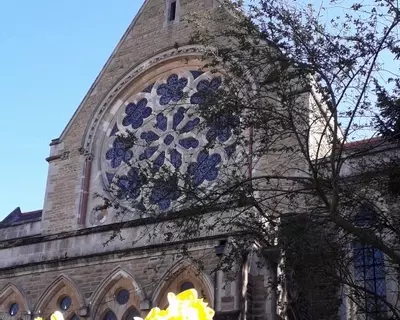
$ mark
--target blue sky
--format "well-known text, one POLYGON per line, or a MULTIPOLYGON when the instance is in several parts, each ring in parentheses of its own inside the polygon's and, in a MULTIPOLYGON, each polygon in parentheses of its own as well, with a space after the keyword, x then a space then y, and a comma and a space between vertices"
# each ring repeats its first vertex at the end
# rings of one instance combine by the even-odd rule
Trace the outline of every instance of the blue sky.
POLYGON ((0 220, 19 205, 23 212, 42 208, 48 167, 45 159, 49 154, 49 144, 52 139, 58 137, 138 10, 143 0, 38 0, 13 0, 0 2, 0 102, 1 120, 0 133, 3 143, 0 159, 0 166, 2 181, 0 185, 0 220))

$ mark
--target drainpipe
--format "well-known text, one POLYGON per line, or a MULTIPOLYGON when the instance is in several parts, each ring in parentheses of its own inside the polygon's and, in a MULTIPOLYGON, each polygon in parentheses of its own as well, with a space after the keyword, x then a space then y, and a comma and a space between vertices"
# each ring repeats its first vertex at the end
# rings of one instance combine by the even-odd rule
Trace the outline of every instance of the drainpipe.
POLYGON ((93 158, 91 154, 90 154, 86 156, 84 165, 83 176, 83 182, 82 195, 80 208, 79 213, 79 218, 78 222, 80 225, 84 225, 86 221, 86 220, 88 201, 90 182, 90 178, 92 162, 92 158, 93 158))

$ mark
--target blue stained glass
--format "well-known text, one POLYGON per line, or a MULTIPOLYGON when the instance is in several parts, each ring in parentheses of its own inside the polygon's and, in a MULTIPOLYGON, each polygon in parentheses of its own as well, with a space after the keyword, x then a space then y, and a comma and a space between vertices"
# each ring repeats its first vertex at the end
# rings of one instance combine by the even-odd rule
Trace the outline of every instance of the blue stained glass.
POLYGON ((114 312, 110 310, 109 310, 105 315, 103 319, 106 320, 117 320, 117 318, 114 312))
POLYGON ((19 306, 18 303, 14 303, 10 306, 9 311, 9 315, 13 317, 14 316, 16 316, 19 310, 19 306))
POLYGON ((177 150, 173 149, 170 154, 171 158, 171 162, 173 166, 177 169, 182 165, 182 156, 177 150))
POLYGON ((180 196, 180 191, 179 191, 176 178, 174 179, 172 178, 168 181, 160 180, 156 182, 151 192, 149 199, 150 203, 153 204, 158 205, 161 210, 167 210, 170 206, 172 201, 177 200, 180 196))
POLYGON ((203 105, 206 103, 207 99, 212 99, 213 96, 221 85, 222 81, 220 77, 216 77, 211 80, 212 81, 206 80, 200 80, 197 86, 197 92, 192 95, 190 101, 192 104, 196 104, 203 105))
POLYGON ((149 117, 152 113, 152 109, 146 105, 148 103, 147 99, 141 99, 137 104, 133 103, 129 103, 125 111, 126 115, 121 123, 126 127, 130 125, 131 125, 133 129, 137 129, 143 125, 143 123, 144 119, 149 117))
POLYGON ((72 303, 71 297, 67 296, 63 298, 60 303, 60 309, 63 311, 65 311, 69 309, 72 303))
POLYGON ((163 139, 165 140, 163 140, 166 145, 170 145, 174 140, 174 137, 170 134, 169 134, 163 139))
POLYGON ((192 176, 193 185, 198 186, 206 180, 208 181, 212 181, 216 179, 218 175, 218 170, 217 166, 222 160, 220 155, 215 153, 215 154, 210 155, 205 151, 201 151, 197 158, 197 162, 191 163, 188 167, 188 172, 190 176, 192 176))
POLYGON ((384 259, 384 256, 382 251, 378 250, 375 249, 373 255, 374 253, 374 258, 376 262, 383 263, 384 259))
POLYGON ((112 168, 116 168, 121 165, 122 161, 127 163, 133 156, 133 152, 131 150, 127 150, 125 143, 116 138, 113 142, 112 148, 107 151, 106 154, 106 159, 110 160, 112 168))
POLYGON ((153 168, 158 171, 164 163, 165 157, 165 153, 164 151, 160 153, 154 161, 153 164, 153 168))
POLYGON ((106 175, 108 183, 111 184, 115 176, 115 174, 113 173, 106 172, 106 175))
POLYGON ((375 272, 374 268, 370 268, 366 267, 365 271, 365 275, 364 276, 366 280, 373 279, 375 278, 375 272))
POLYGON ((212 123, 208 132, 207 133, 206 137, 208 141, 212 141, 217 138, 221 142, 226 142, 232 136, 232 132, 239 124, 239 117, 233 115, 225 114, 220 116, 212 123))
POLYGON ((139 155, 139 160, 142 161, 150 158, 158 149, 158 147, 156 146, 152 147, 150 147, 146 148, 143 154, 139 155))
MULTIPOLYGON (((182 168, 184 150, 188 150, 196 156, 196 160, 188 166, 187 173, 196 187, 206 181, 212 181, 216 179, 219 173, 219 165, 223 158, 217 153, 199 152, 195 149, 201 146, 197 136, 191 137, 187 135, 197 129, 201 122, 200 118, 187 113, 187 108, 179 105, 165 110, 151 117, 153 111, 152 100, 141 98, 128 104, 125 108, 121 126, 140 129, 144 123, 151 122, 153 127, 146 126, 146 131, 136 134, 140 140, 139 145, 143 147, 143 152, 134 155, 131 147, 127 150, 126 146, 117 137, 113 142, 112 147, 106 151, 105 156, 112 168, 117 168, 124 162, 128 164, 135 155, 139 161, 152 160, 153 171, 159 171, 167 161, 176 169, 182 168), (174 133, 168 132, 174 129, 174 133)), ((170 75, 164 83, 153 83, 141 91, 158 95, 156 103, 165 106, 171 103, 179 103, 185 96, 185 91, 188 84, 188 79, 196 79, 204 73, 198 70, 192 70, 188 78, 174 74, 170 75)), ((209 129, 203 133, 208 141, 217 140, 224 143, 232 137, 234 127, 239 123, 238 117, 224 114, 212 122, 209 129)), ((149 197, 150 203, 158 205, 160 209, 164 210, 168 209, 172 202, 180 197, 177 187, 171 188, 171 181, 154 185, 149 197)), ((141 182, 139 168, 132 168, 126 175, 118 176, 118 184, 121 190, 117 196, 127 198, 136 198, 140 196, 141 182)), ((215 77, 208 80, 198 79, 196 87, 197 91, 190 98, 190 102, 203 106, 207 99, 214 97, 222 82, 221 77, 215 77)), ((228 144, 223 147, 229 158, 235 153, 235 146, 228 144)), ((110 184, 115 181, 116 174, 105 170, 106 181, 110 184)), ((119 129, 117 124, 113 124, 110 137, 117 135, 119 129)))
POLYGON ((380 279, 376 281, 376 293, 380 296, 386 296, 386 290, 385 281, 384 279, 380 279))
POLYGON ((364 287, 366 291, 363 296, 364 302, 364 307, 360 307, 359 313, 365 313, 367 318, 374 318, 378 313, 386 311, 386 306, 381 304, 379 296, 385 299, 386 295, 385 275, 384 264, 384 256, 381 251, 368 245, 360 243, 354 243, 353 249, 355 279, 359 285, 364 287))
POLYGON ((195 127, 197 125, 200 123, 200 119, 198 118, 196 118, 192 120, 187 122, 184 127, 179 131, 182 133, 186 133, 192 131, 195 127))
POLYGON ((203 73, 202 71, 192 70, 194 71, 190 71, 193 76, 194 79, 198 78, 199 76, 203 74, 203 73))
POLYGON ((167 127, 167 117, 162 114, 164 113, 158 113, 156 117, 156 128, 157 128, 163 131, 166 131, 167 127))
POLYGON ((365 278, 364 273, 364 267, 363 266, 355 268, 355 277, 356 281, 364 281, 365 278))
POLYGON ((185 109, 182 107, 178 109, 178 111, 174 114, 173 119, 173 129, 176 130, 178 125, 181 123, 184 118, 185 109))
POLYGON ((373 280, 367 280, 363 283, 365 283, 365 286, 366 290, 373 292, 375 292, 375 281, 373 280))
POLYGON ((121 305, 124 305, 129 301, 130 295, 129 291, 125 289, 119 290, 116 296, 116 298, 117 302, 121 305))
POLYGON ((140 190, 142 183, 140 176, 140 174, 139 169, 134 167, 130 169, 127 175, 122 175, 124 176, 119 177, 118 185, 120 188, 118 197, 120 198, 124 197, 126 198, 135 199, 139 196, 141 192, 140 190))
POLYGON ((181 139, 179 140, 179 144, 186 149, 195 148, 197 148, 199 145, 199 141, 196 139, 192 137, 188 137, 188 138, 181 139))
POLYGON ((160 105, 168 105, 171 101, 175 103, 179 101, 183 98, 184 94, 183 90, 187 86, 188 80, 182 77, 180 79, 177 74, 172 74, 174 75, 169 76, 166 83, 160 85, 157 89, 157 93, 160 97, 160 105))
POLYGON ((149 143, 153 142, 159 139, 159 136, 155 133, 153 131, 149 131, 147 132, 143 132, 141 135, 141 139, 145 140, 148 144, 149 143))

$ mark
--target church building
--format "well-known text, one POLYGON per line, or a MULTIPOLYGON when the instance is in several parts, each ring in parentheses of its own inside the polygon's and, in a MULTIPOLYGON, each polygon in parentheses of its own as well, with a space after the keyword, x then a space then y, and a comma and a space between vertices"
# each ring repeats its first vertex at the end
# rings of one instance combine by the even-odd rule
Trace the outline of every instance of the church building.
MULTIPOLYGON (((19 206, 0 223, 0 320, 32 320, 39 316, 47 320, 54 311, 61 311, 66 320, 123 320, 146 316, 153 307, 167 308, 167 294, 194 288, 215 312, 215 320, 299 319, 287 310, 289 296, 297 294, 315 315, 309 319, 360 319, 346 286, 304 294, 290 282, 300 274, 282 274, 273 241, 266 246, 254 241, 240 262, 228 271, 220 267, 227 254, 235 228, 208 228, 204 225, 193 225, 197 232, 180 238, 169 215, 160 223, 134 211, 144 206, 162 214, 178 207, 182 195, 171 187, 180 181, 162 179, 163 172, 168 169, 190 178, 194 187, 205 190, 216 190, 217 181, 228 181, 223 170, 230 170, 233 161, 243 160, 242 170, 251 177, 267 172, 277 174, 289 171, 299 175, 309 172, 303 161, 291 162, 289 154, 258 155, 257 164, 253 166, 251 148, 243 150, 236 146, 234 130, 218 127, 218 121, 206 125, 195 109, 205 105, 204 94, 224 86, 223 76, 204 67, 205 47, 192 41, 194 26, 188 19, 193 13, 208 15, 221 12, 233 20, 234 15, 223 7, 220 0, 142 0, 143 4, 76 111, 59 136, 50 143, 47 181, 42 211, 21 212, 19 206), (143 176, 137 167, 147 165, 156 178, 150 188, 142 186, 143 176), (120 141, 125 133, 133 134, 136 143, 128 147, 120 141), (104 206, 105 199, 114 199, 117 204, 104 206), (122 196, 112 188, 116 185, 126 193, 122 196)), ((359 244, 352 255, 361 257, 354 273, 359 286, 370 285, 378 298, 373 304, 374 308, 380 300, 398 301, 398 268, 390 283, 386 272, 388 265, 382 252, 359 244)), ((329 109, 317 107, 316 98, 304 90, 299 98, 299 110, 310 125, 308 145, 310 157, 323 151, 325 157, 333 149, 326 137, 330 128, 329 109)), ((353 163, 343 165, 343 176, 350 177, 362 156, 370 162, 369 152, 359 153, 360 143, 346 144, 343 152, 356 151, 360 154, 353 163)), ((316 279, 321 264, 313 263, 304 273, 316 279)), ((206 212, 209 225, 216 224, 214 213, 206 212)), ((292 136, 284 140, 278 139, 277 143, 292 145, 292 136)), ((290 199, 288 207, 296 207, 295 196, 290 199)), ((231 211, 217 209, 229 219, 231 211)), ((364 298, 365 310, 371 306, 370 300, 364 298)), ((370 319, 381 313, 375 310, 370 319)), ((323 157, 315 156, 315 164, 323 157)))
MULTIPOLYGON (((191 170, 189 164, 197 161, 201 156, 197 150, 205 143, 207 134, 194 130, 198 120, 187 109, 201 98, 197 93, 207 86, 219 85, 220 80, 210 72, 201 71, 203 50, 200 45, 191 44, 191 27, 186 18, 192 12, 211 12, 221 6, 218 0, 145 0, 142 6, 81 103, 59 137, 51 141, 48 162, 48 173, 43 210, 22 213, 18 207, 0 223, 0 319, 33 319, 39 316, 46 319, 56 310, 61 311, 66 320, 90 319, 103 320, 131 319, 135 316, 145 317, 152 307, 166 308, 168 291, 178 293, 188 288, 195 288, 216 312, 215 319, 238 319, 245 305, 252 319, 273 319, 276 313, 268 293, 269 277, 267 270, 252 270, 250 265, 237 279, 230 279, 221 271, 213 272, 224 250, 227 235, 215 234, 190 241, 190 254, 203 262, 203 268, 199 269, 181 255, 179 247, 183 243, 165 243, 162 239, 149 241, 141 235, 146 231, 146 223, 140 219, 125 221, 109 209, 97 210, 102 200, 94 195, 104 192, 117 176, 136 173, 128 170, 126 162, 133 159, 149 159, 160 167, 166 163, 182 171, 191 170), (146 146, 136 150, 124 150, 115 137, 128 128, 136 130, 146 146), (251 303, 247 303, 245 281, 249 282, 252 277, 251 303), (165 107, 186 98, 185 106, 165 107), (120 234, 111 242, 115 230, 120 230, 120 234), (184 92, 187 87, 193 88, 191 93, 184 92)), ((217 165, 230 160, 232 140, 230 134, 225 135, 207 163, 214 167, 207 176, 196 176, 197 185, 211 183, 218 174, 217 165)), ((152 193, 148 200, 159 210, 167 210, 175 199, 158 197, 152 193)), ((132 197, 140 197, 140 189, 132 191, 132 197)))

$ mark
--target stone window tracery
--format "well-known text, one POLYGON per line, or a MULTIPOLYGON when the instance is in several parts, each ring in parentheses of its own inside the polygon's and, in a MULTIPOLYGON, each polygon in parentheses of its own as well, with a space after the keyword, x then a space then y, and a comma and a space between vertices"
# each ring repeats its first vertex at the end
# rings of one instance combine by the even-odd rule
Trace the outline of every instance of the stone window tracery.
POLYGON ((116 297, 117 302, 121 305, 125 305, 129 300, 130 296, 129 291, 125 289, 122 289, 117 292, 116 297))
POLYGON ((110 125, 102 147, 101 169, 103 177, 103 182, 106 188, 113 184, 119 187, 119 199, 133 201, 163 211, 171 210, 175 202, 183 196, 179 190, 182 180, 173 176, 166 180, 161 173, 167 170, 189 178, 194 187, 208 187, 215 184, 220 174, 221 169, 235 153, 235 129, 239 124, 239 117, 232 114, 226 114, 214 120, 206 126, 198 111, 207 105, 207 102, 222 85, 222 77, 210 73, 193 70, 182 70, 160 78, 129 98, 119 109, 110 125), (148 169, 155 178, 147 192, 143 192, 143 186, 141 172, 143 168, 148 169), (128 133, 134 135, 135 144, 128 147, 120 136, 128 133))

